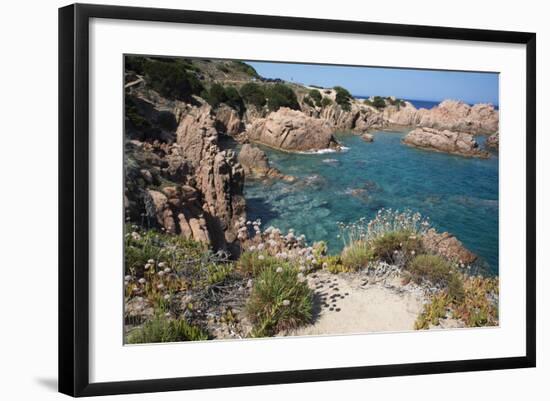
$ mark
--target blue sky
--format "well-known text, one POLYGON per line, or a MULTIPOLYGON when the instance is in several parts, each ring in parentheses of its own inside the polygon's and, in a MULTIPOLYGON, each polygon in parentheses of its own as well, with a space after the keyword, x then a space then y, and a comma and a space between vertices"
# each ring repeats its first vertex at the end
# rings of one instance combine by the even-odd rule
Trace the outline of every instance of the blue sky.
POLYGON ((261 62, 246 62, 254 67, 261 76, 268 78, 279 78, 308 85, 313 84, 325 87, 332 87, 338 85, 345 87, 355 96, 394 96, 407 99, 440 101, 446 99, 462 100, 468 103, 488 102, 498 105, 498 73, 484 73, 386 68, 368 67, 355 67, 324 65, 277 63, 261 62))

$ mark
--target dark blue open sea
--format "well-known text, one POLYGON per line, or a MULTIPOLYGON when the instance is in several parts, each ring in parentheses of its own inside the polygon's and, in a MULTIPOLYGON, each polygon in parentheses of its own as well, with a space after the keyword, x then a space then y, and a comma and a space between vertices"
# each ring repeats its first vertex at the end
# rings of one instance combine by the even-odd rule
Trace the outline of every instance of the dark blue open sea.
POLYGON ((404 132, 374 132, 375 140, 369 144, 356 135, 339 135, 338 140, 350 150, 345 152, 317 154, 291 154, 263 147, 273 165, 286 174, 300 178, 295 183, 279 182, 268 183, 248 180, 245 185, 248 217, 252 219, 261 218, 265 227, 271 225, 287 230, 293 227, 297 234, 305 234, 308 241, 327 240, 331 252, 338 252, 344 246, 338 236, 338 221, 349 223, 357 220, 361 217, 372 218, 379 208, 410 209, 430 218, 437 230, 452 232, 470 249, 481 257, 490 273, 498 274, 498 154, 487 160, 475 159, 415 149, 401 144, 404 132))

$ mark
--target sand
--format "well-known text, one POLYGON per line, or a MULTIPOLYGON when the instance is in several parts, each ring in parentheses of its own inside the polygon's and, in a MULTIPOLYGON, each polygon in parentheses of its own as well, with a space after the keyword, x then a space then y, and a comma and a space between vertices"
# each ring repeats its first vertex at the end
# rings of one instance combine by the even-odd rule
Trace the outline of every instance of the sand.
POLYGON ((308 283, 315 293, 314 300, 314 318, 312 324, 293 331, 290 335, 311 335, 364 333, 384 331, 405 331, 414 330, 414 324, 423 306, 425 299, 421 292, 403 288, 398 278, 392 281, 370 282, 367 276, 359 274, 341 274, 335 275, 324 271, 320 271, 309 276, 308 283))

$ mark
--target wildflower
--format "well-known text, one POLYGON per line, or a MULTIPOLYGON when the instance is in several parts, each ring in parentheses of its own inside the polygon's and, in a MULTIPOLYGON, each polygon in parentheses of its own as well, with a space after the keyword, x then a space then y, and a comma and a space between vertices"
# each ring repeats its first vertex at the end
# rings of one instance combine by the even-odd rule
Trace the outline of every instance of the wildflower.
POLYGON ((147 270, 152 266, 148 263, 144 265, 144 269, 147 270))
POLYGON ((164 316, 168 318, 171 317, 171 313, 169 312, 167 312, 163 315, 166 315, 164 316))
POLYGON ((136 241, 141 239, 141 236, 138 234, 140 233, 138 233, 134 231, 134 232, 131 233, 132 239, 136 240, 136 241))
POLYGON ((298 281, 301 282, 305 282, 306 280, 306 278, 304 274, 303 273, 299 273, 297 276, 298 281))
POLYGON ((150 259, 146 262, 152 265, 155 263, 154 259, 150 259))
POLYGON ((160 262, 158 265, 159 268, 164 268, 166 266, 165 262, 160 262))
POLYGON ((250 278, 247 282, 247 288, 251 288, 253 285, 253 280, 251 279, 250 278))
POLYGON ((327 262, 323 262, 322 266, 324 269, 328 268, 328 263, 327 262))
POLYGON ((252 245, 251 245, 248 250, 252 252, 256 250, 256 246, 252 245))
POLYGON ((164 300, 169 300, 170 298, 170 296, 171 295, 167 294, 163 296, 164 300))
POLYGON ((276 270, 277 273, 282 273, 283 272, 283 268, 282 267, 278 267, 276 270))
POLYGON ((146 281, 143 277, 139 279, 138 282, 138 283, 143 284, 144 284, 148 281, 147 280, 146 281))
POLYGON ((260 260, 264 260, 265 259, 264 255, 259 255, 258 258, 260 260))
POLYGON ((261 251, 262 250, 263 250, 265 246, 263 243, 259 243, 261 244, 258 244, 257 249, 261 251))
POLYGON ((129 281, 133 278, 132 277, 131 275, 127 275, 124 277, 125 281, 129 281))
POLYGON ((284 306, 288 306, 290 305, 290 301, 285 299, 284 301, 283 299, 282 305, 284 306))
POLYGON ((165 286, 161 283, 157 285, 157 289, 162 290, 164 287, 165 286))
POLYGON ((411 252, 412 257, 413 256, 414 256, 416 252, 413 250, 411 252))
POLYGON ((303 272, 307 269, 306 268, 304 265, 300 265, 299 267, 299 271, 302 272, 303 272))
POLYGON ((246 223, 246 225, 251 225, 252 224, 250 220, 249 219, 246 223))
POLYGON ((165 274, 167 274, 171 272, 171 269, 167 267, 163 270, 165 274))
POLYGON ((165 276, 163 275, 165 274, 164 271, 159 271, 158 274, 159 277, 165 276))

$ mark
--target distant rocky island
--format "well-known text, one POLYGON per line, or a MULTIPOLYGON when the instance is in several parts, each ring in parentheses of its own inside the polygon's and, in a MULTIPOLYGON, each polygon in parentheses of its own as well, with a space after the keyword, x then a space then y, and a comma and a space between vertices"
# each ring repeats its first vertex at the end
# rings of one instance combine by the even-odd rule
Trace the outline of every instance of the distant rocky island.
MULTIPOLYGON (((294 181, 294 177, 283 174, 271 165, 266 154, 257 145, 293 153, 338 152, 343 148, 334 135, 343 132, 362 136, 367 143, 373 141, 372 131, 398 129, 407 132, 402 145, 467 157, 488 158, 498 146, 499 114, 491 104, 469 105, 461 101, 447 100, 432 109, 416 109, 412 103, 392 97, 374 97, 364 100, 353 97, 344 87, 324 88, 262 78, 247 64, 236 61, 142 57, 126 57, 125 74, 125 181, 124 196, 127 227, 127 322, 130 333, 153 321, 153 298, 162 295, 168 327, 183 316, 199 325, 202 329, 184 328, 188 339, 203 339, 213 334, 203 334, 214 326, 228 336, 239 317, 231 316, 220 305, 213 313, 215 326, 203 312, 208 305, 205 295, 194 290, 197 281, 203 280, 219 287, 219 291, 240 291, 254 299, 256 269, 269 257, 272 268, 285 274, 291 263, 305 268, 288 274, 306 287, 326 284, 326 269, 350 273, 358 271, 360 266, 350 267, 327 255, 325 250, 306 246, 303 241, 262 232, 259 226, 247 221, 243 187, 246 179, 257 179, 294 181), (177 262, 191 266, 189 260, 199 261, 201 252, 219 255, 195 279, 180 272, 174 276, 177 262), (227 282, 233 273, 226 272, 219 266, 246 266, 247 272, 229 289, 227 282), (179 280, 177 285, 148 277, 152 271, 179 280), (199 250, 192 256, 178 254, 177 247, 199 250), (171 260, 143 251, 147 246, 169 256, 171 260), (483 150, 475 139, 478 135, 488 136, 483 150), (266 250, 270 239, 274 243, 272 253, 266 250), (301 264, 307 254, 311 256, 307 264, 301 264), (245 262, 243 256, 254 259, 245 262), (156 287, 146 287, 151 281, 156 287)), ((443 271, 444 280, 436 282, 418 272, 408 273, 410 285, 422 293, 423 302, 433 307, 432 295, 449 294, 449 286, 477 286, 462 271, 477 258, 451 234, 403 229, 400 234, 416 244, 413 253, 440 255, 436 263, 443 271)), ((396 270, 385 265, 400 265, 392 258, 386 258, 369 248, 369 263, 378 260, 387 264, 372 269, 373 283, 403 277, 405 265, 396 270)), ((255 327, 259 336, 294 331, 293 323, 256 322, 249 315, 249 328, 255 327)), ((467 326, 469 314, 464 311, 463 288, 457 298, 447 302, 455 305, 453 327, 467 326)), ((430 311, 419 307, 424 319, 419 327, 439 326, 439 318, 426 317, 430 311)), ((496 324, 492 308, 483 324, 475 320, 473 325, 496 324)), ((392 251, 399 253, 407 252, 401 239, 392 251)), ((242 301, 234 310, 243 309, 242 301)), ((487 292, 495 293, 492 284, 487 292)), ((350 287, 355 278, 348 277, 350 287)))

